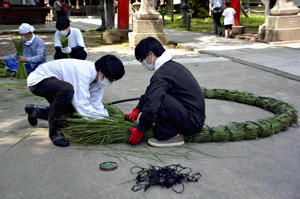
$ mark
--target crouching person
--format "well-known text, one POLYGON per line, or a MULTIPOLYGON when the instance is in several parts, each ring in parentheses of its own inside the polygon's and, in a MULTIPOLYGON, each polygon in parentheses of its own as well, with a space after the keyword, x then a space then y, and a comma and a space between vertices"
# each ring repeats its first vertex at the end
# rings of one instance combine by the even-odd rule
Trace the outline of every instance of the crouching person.
POLYGON ((25 42, 23 48, 23 56, 20 56, 16 53, 8 56, 0 57, 0 61, 2 60, 6 62, 7 71, 8 70, 13 72, 17 72, 18 65, 18 61, 20 61, 25 62, 25 66, 28 74, 35 70, 39 65, 46 62, 46 49, 43 40, 39 37, 34 34, 34 27, 26 23, 24 23, 19 26, 18 31, 19 29, 19 34, 23 36, 25 42))
POLYGON ((56 26, 57 30, 55 33, 54 40, 54 44, 56 53, 55 53, 54 57, 55 61, 57 59, 67 58, 69 53, 71 58, 80 59, 85 60, 87 56, 87 50, 85 46, 84 40, 81 32, 78 28, 74 28, 70 27, 70 22, 68 18, 64 16, 57 19, 56 26), (64 47, 61 42, 60 40, 63 36, 68 38, 68 46, 64 47))
POLYGON ((182 65, 172 60, 172 57, 165 50, 159 41, 154 38, 150 37, 140 41, 135 50, 135 58, 148 70, 155 71, 150 81, 150 84, 147 88, 145 93, 141 96, 137 107, 133 109, 132 113, 125 115, 125 119, 133 122, 137 119, 140 113, 139 123, 137 128, 128 129, 132 132, 128 142, 134 145, 139 143, 144 133, 154 125, 154 138, 148 139, 148 144, 152 146, 158 147, 179 146, 184 144, 184 136, 192 134, 201 131, 205 120, 205 106, 204 97, 200 87, 193 75, 182 65))
POLYGON ((125 73, 123 64, 119 59, 112 55, 105 55, 94 63, 89 61, 73 59, 62 59, 49 62, 41 65, 27 77, 27 83, 30 90, 33 94, 46 98, 50 105, 49 107, 30 104, 26 105, 25 110, 28 115, 28 121, 33 125, 37 125, 37 119, 48 119, 49 125, 49 136, 55 146, 65 147, 69 146, 69 142, 60 131, 62 127, 59 118, 64 115, 72 113, 74 110, 83 117, 94 119, 102 119, 108 115, 108 111, 104 107, 102 101, 104 88, 113 82, 122 78, 125 73))

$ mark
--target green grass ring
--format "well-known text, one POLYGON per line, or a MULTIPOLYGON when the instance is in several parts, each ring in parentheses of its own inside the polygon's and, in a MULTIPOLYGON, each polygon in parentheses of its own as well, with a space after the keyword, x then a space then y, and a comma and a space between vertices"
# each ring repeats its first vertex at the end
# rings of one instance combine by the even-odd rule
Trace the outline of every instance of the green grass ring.
MULTIPOLYGON (((185 141, 198 143, 236 141, 256 139, 270 136, 284 130, 297 123, 298 117, 296 109, 291 105, 280 100, 269 97, 256 96, 251 93, 234 90, 218 89, 208 89, 204 88, 203 93, 206 99, 215 99, 241 103, 258 107, 268 111, 272 112, 275 116, 255 121, 237 122, 232 122, 226 125, 220 125, 213 127, 209 127, 208 125, 204 125, 202 131, 189 136, 185 136, 185 141)), ((137 126, 137 123, 128 122, 124 120, 124 113, 115 106, 106 106, 106 107, 110 113, 110 117, 106 120, 95 120, 89 121, 82 118, 77 115, 76 119, 72 118, 65 118, 64 121, 65 128, 62 130, 65 135, 71 142, 85 145, 92 144, 106 144, 127 142, 130 135, 128 128, 133 128, 137 126)), ((143 134, 143 141, 153 136, 153 131, 151 130, 143 134)))

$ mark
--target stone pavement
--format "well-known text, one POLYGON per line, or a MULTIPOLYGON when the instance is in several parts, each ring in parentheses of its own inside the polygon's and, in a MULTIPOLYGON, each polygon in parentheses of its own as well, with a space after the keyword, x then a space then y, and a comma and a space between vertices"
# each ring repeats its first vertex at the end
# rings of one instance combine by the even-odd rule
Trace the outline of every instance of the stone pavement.
MULTIPOLYGON (((26 120, 26 116, 24 112, 24 104, 29 103, 47 104, 45 100, 30 94, 23 82, 7 79, 0 79, 0 199, 9 199, 72 198, 77 199, 86 198, 91 199, 98 198, 109 199, 122 198, 126 199, 143 198, 163 199, 168 198, 174 198, 241 199, 299 199, 300 193, 299 187, 300 183, 300 147, 299 128, 293 126, 284 132, 262 139, 235 142, 198 144, 194 143, 186 143, 184 147, 167 148, 161 149, 150 147, 145 143, 134 147, 123 143, 104 146, 82 146, 72 145, 67 148, 55 147, 47 137, 47 122, 41 120, 36 127, 31 127, 26 120), (131 191, 134 177, 130 172, 130 168, 137 165, 147 167, 151 164, 160 166, 179 163, 200 172, 202 176, 198 183, 185 183, 185 190, 183 194, 176 194, 172 190, 155 187, 145 192, 141 191, 135 192, 131 191), (119 169, 109 172, 103 172, 98 169, 99 162, 116 161, 119 169)), ((201 86, 209 88, 217 88, 234 89, 250 92, 260 96, 268 96, 280 99, 293 105, 300 111, 300 82, 259 69, 225 55, 200 54, 193 51, 188 51, 181 49, 168 49, 175 59, 185 65, 193 74, 201 86)), ((104 97, 106 101, 112 101, 140 96, 145 90, 152 72, 145 71, 141 65, 134 60, 133 51, 120 50, 111 51, 124 61, 126 74, 120 81, 115 82, 105 90, 104 97)), ((217 100, 206 100, 206 124, 213 126, 230 122, 253 121, 273 115, 261 109, 241 104, 217 100)), ((213 39, 210 35, 174 31, 169 35, 170 39, 187 47, 196 49, 197 37, 206 37, 206 51, 213 39), (195 39, 191 43, 189 39, 193 34, 195 39), (183 38, 185 43, 180 43, 183 38)), ((122 111, 127 112, 134 108, 137 102, 133 101, 117 105, 122 111)), ((93 61, 107 51, 103 52, 97 49, 89 53, 89 60, 93 61)), ((264 61, 269 61, 272 46, 265 44, 269 47, 262 48, 262 52, 270 52, 264 61)), ((214 38, 215 44, 211 45, 222 47, 221 42, 228 42, 220 38, 214 38)), ((279 61, 284 61, 285 53, 290 48, 277 48, 284 50, 276 56, 283 56, 279 61)), ((241 47, 236 52, 249 50, 241 47)), ((199 41, 198 49, 204 45, 199 41)))
POLYGON ((291 46, 292 48, 288 47, 276 46, 277 45, 284 45, 284 43, 274 43, 273 45, 264 43, 253 42, 237 39, 216 38, 215 36, 203 33, 195 32, 171 30, 165 30, 169 36, 169 40, 177 43, 178 44, 201 53, 206 53, 212 55, 225 57, 230 59, 233 61, 244 64, 277 74, 291 79, 300 80, 300 61, 299 57, 300 53, 300 42, 296 43, 286 43, 285 46, 291 46))

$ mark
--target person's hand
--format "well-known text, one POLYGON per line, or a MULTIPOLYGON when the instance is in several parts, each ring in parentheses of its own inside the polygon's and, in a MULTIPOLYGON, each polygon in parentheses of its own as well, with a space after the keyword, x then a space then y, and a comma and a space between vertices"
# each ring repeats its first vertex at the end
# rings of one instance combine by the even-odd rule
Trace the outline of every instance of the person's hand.
POLYGON ((128 144, 130 144, 134 145, 139 144, 143 135, 142 131, 141 133, 137 128, 130 128, 127 130, 131 131, 131 135, 128 141, 128 144))
POLYGON ((19 56, 18 59, 18 61, 24 62, 28 61, 26 57, 23 56, 19 56))
POLYGON ((72 53, 71 52, 71 48, 69 47, 65 47, 67 48, 61 48, 61 51, 66 54, 72 53))
POLYGON ((136 121, 140 112, 139 109, 135 108, 131 111, 133 112, 129 114, 125 114, 125 118, 127 121, 131 121, 132 122, 136 121))
POLYGON ((0 61, 4 60, 2 59, 4 58, 0 57, 0 61))

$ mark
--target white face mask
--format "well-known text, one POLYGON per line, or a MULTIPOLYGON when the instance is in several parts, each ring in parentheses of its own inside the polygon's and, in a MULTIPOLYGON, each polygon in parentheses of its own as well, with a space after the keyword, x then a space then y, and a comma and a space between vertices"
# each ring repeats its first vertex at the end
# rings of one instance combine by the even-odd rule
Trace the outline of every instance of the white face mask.
POLYGON ((31 44, 33 41, 35 37, 35 34, 32 33, 32 38, 30 40, 26 40, 28 39, 24 37, 26 39, 25 44, 26 45, 31 45, 31 44))
POLYGON ((142 62, 142 64, 144 67, 146 69, 150 71, 153 71, 155 69, 154 64, 155 63, 149 64, 147 64, 145 60, 142 62))
POLYGON ((66 36, 67 36, 69 32, 67 28, 66 30, 63 30, 59 31, 61 35, 65 37, 66 36))
POLYGON ((98 79, 98 83, 102 86, 104 87, 109 86, 112 84, 111 81, 110 81, 106 78, 105 78, 102 80, 98 79))
POLYGON ((146 69, 150 71, 153 71, 155 69, 155 65, 153 61, 153 56, 151 60, 153 62, 151 64, 147 64, 146 62, 146 58, 142 63, 142 64, 144 67, 146 69))

